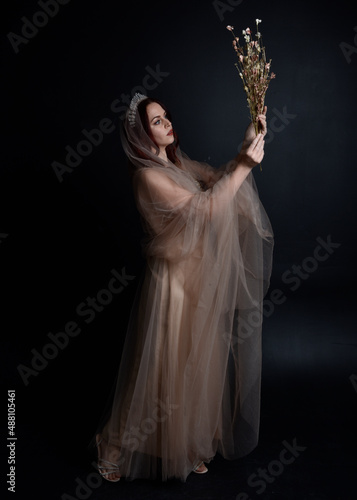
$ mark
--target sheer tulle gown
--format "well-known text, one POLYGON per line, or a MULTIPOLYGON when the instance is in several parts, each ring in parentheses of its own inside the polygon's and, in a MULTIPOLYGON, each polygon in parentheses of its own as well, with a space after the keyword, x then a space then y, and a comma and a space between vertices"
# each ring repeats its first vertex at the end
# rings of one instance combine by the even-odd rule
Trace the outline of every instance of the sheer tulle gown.
POLYGON ((191 160, 182 154, 180 167, 170 163, 136 170, 133 181, 135 197, 146 231, 145 251, 147 262, 145 278, 132 310, 110 416, 99 429, 105 444, 118 451, 115 456, 122 476, 128 478, 179 478, 184 481, 195 466, 202 461, 209 463, 218 451, 226 459, 238 458, 253 450, 258 440, 260 404, 262 303, 270 278, 273 242, 271 226, 259 199, 252 174, 248 176, 237 192, 233 190, 228 166, 218 169, 191 160))

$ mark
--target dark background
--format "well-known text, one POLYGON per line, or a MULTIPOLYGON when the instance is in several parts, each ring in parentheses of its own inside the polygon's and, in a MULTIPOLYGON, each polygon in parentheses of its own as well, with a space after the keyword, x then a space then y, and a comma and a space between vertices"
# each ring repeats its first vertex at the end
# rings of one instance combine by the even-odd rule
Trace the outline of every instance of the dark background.
MULTIPOLYGON (((356 239, 356 132, 357 12, 352 2, 342 1, 330 5, 303 1, 293 3, 253 1, 219 2, 206 1, 126 2, 73 0, 59 7, 58 12, 26 43, 20 43, 16 54, 8 38, 10 31, 20 36, 25 17, 30 20, 42 9, 36 1, 15 1, 2 7, 3 119, 0 200, 1 211, 0 244, 2 303, 2 394, 5 401, 8 389, 16 389, 16 498, 79 498, 75 480, 90 481, 92 456, 86 450, 107 402, 118 367, 130 309, 144 265, 140 248, 141 231, 119 136, 120 113, 112 111, 113 104, 132 94, 145 81, 156 87, 146 92, 166 103, 171 110, 182 149, 193 158, 218 166, 234 157, 250 119, 244 92, 234 64, 236 60, 227 23, 236 26, 236 33, 262 19, 260 27, 275 77, 267 94, 269 132, 262 172, 254 170, 259 192, 274 229, 276 243, 271 291, 277 288, 285 301, 268 309, 264 324, 264 357, 261 440, 257 450, 241 461, 225 462, 217 456, 206 476, 190 475, 186 484, 141 482, 97 485, 81 495, 86 498, 211 498, 234 499, 243 491, 251 498, 274 499, 354 499, 353 476, 356 470, 356 415, 357 397, 355 261, 356 239), (66 146, 76 147, 83 138, 82 130, 97 129, 102 119, 111 119, 113 129, 73 171, 64 173, 60 183, 52 165, 54 161, 65 164, 66 146), (37 375, 29 375, 26 386, 17 369, 21 364, 31 369, 32 349, 41 352, 49 341, 48 334, 62 332, 69 321, 76 321, 81 330, 37 375), (278 458, 283 441, 294 442, 307 448, 260 494, 246 483, 249 476, 278 458), (136 277, 88 323, 76 313, 77 306, 107 287, 112 269, 123 270, 136 277), (323 262, 312 258, 320 242, 329 239, 337 245, 323 262), (295 266, 305 266, 295 287, 282 276, 293 276, 295 266), (146 78, 149 67, 167 74, 157 81, 146 78)), ((3 476, 9 467, 4 460, 3 476)))

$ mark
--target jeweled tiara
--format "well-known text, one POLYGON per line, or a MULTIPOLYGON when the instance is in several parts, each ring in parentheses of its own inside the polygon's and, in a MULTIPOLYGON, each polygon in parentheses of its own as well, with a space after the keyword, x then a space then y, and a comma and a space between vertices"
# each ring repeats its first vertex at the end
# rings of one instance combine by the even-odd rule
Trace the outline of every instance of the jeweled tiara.
POLYGON ((129 106, 128 119, 131 127, 135 127, 135 120, 137 108, 138 104, 143 100, 147 98, 148 97, 144 95, 136 92, 132 99, 129 106))

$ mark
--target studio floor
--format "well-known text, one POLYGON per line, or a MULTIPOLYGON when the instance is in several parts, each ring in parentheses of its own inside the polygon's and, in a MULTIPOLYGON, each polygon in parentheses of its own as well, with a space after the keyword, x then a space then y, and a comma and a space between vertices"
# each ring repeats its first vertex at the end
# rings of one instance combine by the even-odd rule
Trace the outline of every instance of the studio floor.
MULTIPOLYGON (((43 394, 43 408, 28 408, 28 415, 21 411, 18 421, 18 439, 17 498, 28 498, 26 492, 38 499, 59 499, 63 500, 84 499, 108 500, 123 499, 159 499, 246 500, 258 498, 264 500, 355 500, 355 482, 357 466, 356 445, 357 386, 356 347, 354 339, 354 300, 348 292, 336 294, 336 288, 325 288, 323 293, 305 285, 306 289, 290 295, 264 323, 264 353, 262 391, 261 428, 259 445, 250 455, 235 461, 228 461, 217 455, 209 465, 209 472, 204 475, 190 474, 185 483, 174 480, 163 483, 141 480, 131 482, 123 480, 114 484, 102 480, 93 467, 94 458, 85 447, 95 421, 91 413, 80 427, 77 416, 82 410, 73 403, 73 396, 69 408, 62 408, 59 412, 46 406, 46 394, 43 394)), ((62 393, 60 397, 63 406, 66 399, 62 393)))

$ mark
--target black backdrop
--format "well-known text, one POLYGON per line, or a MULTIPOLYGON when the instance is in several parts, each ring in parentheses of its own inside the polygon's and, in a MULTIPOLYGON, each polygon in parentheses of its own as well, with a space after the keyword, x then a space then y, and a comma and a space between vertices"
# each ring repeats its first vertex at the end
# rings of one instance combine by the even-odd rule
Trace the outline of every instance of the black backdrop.
POLYGON ((192 157, 218 166, 235 156, 250 117, 235 64, 235 56, 226 24, 233 24, 238 32, 260 18, 264 42, 276 76, 267 93, 269 131, 262 173, 256 168, 254 173, 262 201, 272 221, 276 240, 272 285, 265 307, 264 365, 266 385, 273 395, 277 383, 286 383, 281 394, 286 400, 283 407, 297 406, 278 416, 266 400, 266 412, 288 427, 282 438, 296 435, 283 421, 303 425, 296 416, 296 407, 341 391, 347 396, 342 407, 336 402, 333 415, 344 414, 351 419, 356 406, 355 278, 355 232, 356 134, 357 12, 347 0, 322 8, 320 2, 204 1, 127 2, 74 0, 37 2, 16 0, 3 7, 3 126, 2 139, 0 252, 2 293, 3 393, 16 388, 17 456, 17 487, 32 491, 45 498, 58 498, 69 489, 86 459, 85 449, 106 403, 118 367, 129 311, 144 265, 140 248, 141 231, 119 138, 119 124, 125 102, 136 90, 159 98, 171 108, 182 149, 192 157), (296 403, 296 380, 312 386, 319 380, 325 380, 305 401, 303 388, 296 403), (124 288, 112 296, 106 291, 115 269, 124 288), (97 298, 90 306, 88 297, 97 298))

